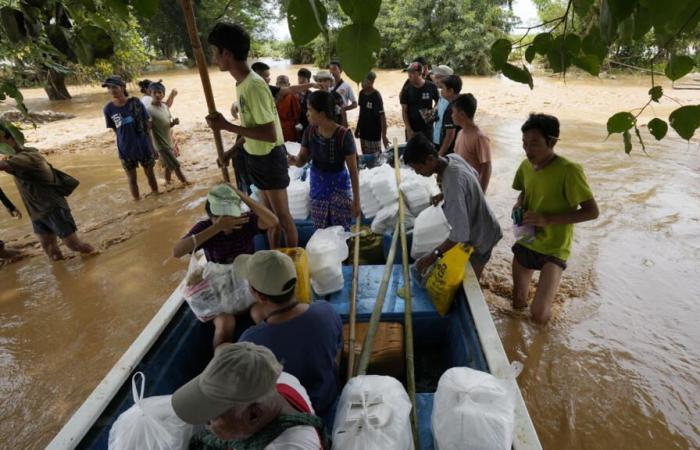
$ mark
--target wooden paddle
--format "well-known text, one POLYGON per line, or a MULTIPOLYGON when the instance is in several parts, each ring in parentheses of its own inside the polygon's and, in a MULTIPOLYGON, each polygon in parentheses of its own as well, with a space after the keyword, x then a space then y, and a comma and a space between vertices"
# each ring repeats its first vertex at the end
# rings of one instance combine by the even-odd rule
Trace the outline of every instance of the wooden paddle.
MULTIPOLYGON (((191 44, 195 58, 204 92, 209 114, 213 114, 217 113, 207 66, 198 32, 191 0, 181 0, 181 4, 191 44)), ((224 149, 220 130, 213 130, 214 138, 218 157, 218 161, 223 162, 224 149)), ((220 163, 223 179, 227 182, 231 182, 226 165, 220 163)), ((233 182, 236 186, 235 174, 235 170, 233 182)))
POLYGON ((401 179, 400 172, 398 142, 395 137, 393 142, 394 152, 394 165, 397 188, 399 196, 399 218, 404 286, 402 291, 405 304, 404 308, 405 312, 404 323, 406 364, 406 378, 409 397, 412 404, 411 415, 411 420, 414 444, 415 450, 420 450, 420 445, 418 437, 418 429, 416 409, 416 395, 413 333, 411 285, 405 224, 405 206, 402 192, 400 188, 401 179))

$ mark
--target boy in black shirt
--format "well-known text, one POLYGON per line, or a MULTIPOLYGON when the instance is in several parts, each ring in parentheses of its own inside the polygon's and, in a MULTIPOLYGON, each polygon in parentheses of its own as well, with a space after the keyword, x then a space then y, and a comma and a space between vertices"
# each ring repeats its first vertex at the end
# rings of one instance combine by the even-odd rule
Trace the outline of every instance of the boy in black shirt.
POLYGON ((362 89, 359 94, 359 105, 360 107, 359 118, 355 135, 360 139, 362 154, 367 155, 372 154, 378 156, 382 150, 382 141, 386 149, 390 145, 386 134, 387 130, 386 118, 383 107, 383 102, 381 94, 374 87, 374 82, 377 75, 373 72, 369 72, 362 82, 362 89))
POLYGON ((406 132, 406 138, 409 139, 416 133, 423 133, 428 139, 432 139, 433 125, 433 110, 439 99, 439 93, 437 88, 432 82, 424 80, 422 76, 424 68, 420 63, 414 62, 407 67, 408 77, 408 82, 403 88, 400 95, 400 101, 402 108, 402 114, 406 132))
POLYGON ((455 75, 451 75, 444 78, 437 83, 441 93, 441 96, 447 100, 449 104, 444 114, 440 134, 440 140, 439 155, 444 156, 449 153, 453 153, 455 139, 460 127, 453 123, 452 112, 453 106, 452 101, 457 98, 461 91, 462 86, 462 82, 459 76, 455 75))

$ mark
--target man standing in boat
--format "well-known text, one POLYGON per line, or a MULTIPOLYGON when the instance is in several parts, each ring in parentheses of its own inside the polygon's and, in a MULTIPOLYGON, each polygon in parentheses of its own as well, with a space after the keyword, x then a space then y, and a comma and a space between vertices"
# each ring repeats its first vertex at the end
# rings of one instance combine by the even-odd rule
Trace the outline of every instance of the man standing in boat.
POLYGON ((513 306, 517 309, 527 308, 530 282, 535 270, 540 270, 540 275, 537 290, 530 308, 533 320, 539 323, 546 323, 551 315, 551 307, 570 253, 574 224, 595 219, 599 216, 598 207, 581 166, 553 152, 559 137, 560 127, 558 119, 550 115, 532 113, 521 129, 523 145, 527 159, 523 160, 516 173, 512 187, 521 192, 513 209, 513 217, 516 225, 530 227, 532 232, 518 240, 512 248, 513 253, 512 272, 514 285, 513 296, 513 306))
POLYGON ((216 349, 214 356, 202 373, 177 390, 172 397, 172 405, 175 412, 184 422, 197 425, 207 425, 207 429, 193 436, 188 446, 180 445, 193 450, 221 450, 241 448, 252 449, 288 449, 309 450, 330 449, 324 435, 322 420, 315 415, 305 389, 294 376, 282 371, 282 366, 268 348, 250 343, 223 344, 216 349))
MULTIPOLYGON (((242 151, 245 159, 247 172, 252 183, 259 189, 265 205, 273 211, 278 218, 281 229, 284 233, 287 247, 296 247, 298 242, 297 231, 289 209, 286 189, 290 181, 288 173, 287 154, 284 146, 282 130, 274 99, 265 81, 248 67, 247 59, 250 48, 250 36, 239 24, 225 23, 218 23, 207 37, 217 64, 221 71, 228 71, 236 81, 236 86, 241 125, 236 125, 227 121, 219 112, 207 117, 207 122, 212 129, 229 131, 245 138, 242 151)), ((280 245, 280 229, 275 227, 267 232, 271 249, 280 245)))
POLYGON ((404 162, 420 175, 427 177, 437 174, 442 186, 442 195, 445 201, 443 209, 451 230, 447 239, 430 253, 416 261, 416 267, 421 274, 431 266, 457 243, 471 244, 474 248, 470 261, 477 278, 480 278, 484 268, 491 256, 492 249, 502 237, 501 229, 493 212, 486 201, 476 173, 459 155, 451 154, 444 157, 439 156, 430 140, 424 134, 420 133, 413 136, 408 142, 403 156, 404 162))

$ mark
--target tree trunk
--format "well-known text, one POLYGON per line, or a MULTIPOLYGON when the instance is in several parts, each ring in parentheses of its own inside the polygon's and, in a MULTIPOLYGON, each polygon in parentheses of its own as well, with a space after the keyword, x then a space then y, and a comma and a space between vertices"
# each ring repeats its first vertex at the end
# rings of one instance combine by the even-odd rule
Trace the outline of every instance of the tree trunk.
POLYGON ((47 77, 44 86, 45 91, 51 101, 58 100, 64 100, 71 99, 71 96, 66 87, 65 82, 65 76, 58 72, 50 68, 47 72, 47 77))

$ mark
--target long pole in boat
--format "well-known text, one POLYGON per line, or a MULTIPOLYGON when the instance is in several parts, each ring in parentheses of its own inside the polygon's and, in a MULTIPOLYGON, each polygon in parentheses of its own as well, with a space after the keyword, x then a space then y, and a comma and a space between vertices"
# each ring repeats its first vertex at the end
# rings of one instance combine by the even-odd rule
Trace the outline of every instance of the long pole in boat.
POLYGON ((412 405, 411 414, 411 420, 414 444, 415 449, 420 450, 418 435, 416 400, 415 372, 414 365, 414 352, 411 285, 405 224, 405 205, 402 192, 400 186, 401 180, 399 159, 398 142, 395 137, 393 142, 394 152, 394 164, 396 181, 399 198, 399 216, 400 232, 402 255, 403 277, 404 285, 402 290, 405 303, 404 311, 405 313, 404 322, 407 386, 410 400, 412 405))
MULTIPOLYGON (((181 0, 181 4, 188 33, 198 69, 204 92, 209 114, 213 114, 217 112, 214 99, 206 61, 199 36, 198 32, 191 0, 181 0)), ((219 161, 223 161, 223 143, 220 130, 213 130, 215 144, 219 161)), ((226 165, 221 164, 221 170, 224 181, 230 182, 229 174, 226 165)), ((234 185, 236 180, 234 170, 234 185)))
POLYGON ((367 371, 372 350, 375 336, 381 316, 385 297, 387 292, 389 281, 393 268, 399 232, 399 225, 398 221, 394 228, 391 244, 379 290, 377 295, 365 338, 358 362, 355 370, 356 375, 365 375, 367 371))
POLYGON ((354 243, 352 280, 350 296, 349 334, 348 345, 348 358, 347 379, 349 380, 354 374, 355 351, 356 329, 356 310, 359 268, 360 239, 361 213, 356 216, 356 223, 354 243))

